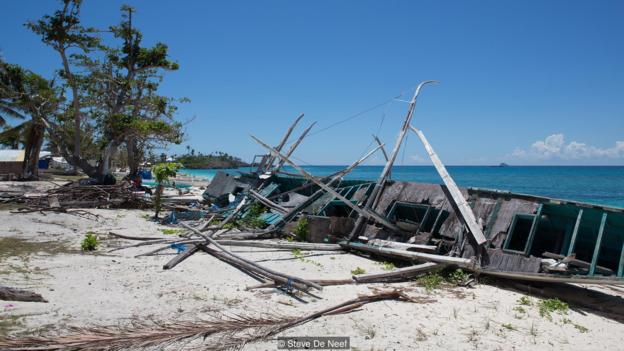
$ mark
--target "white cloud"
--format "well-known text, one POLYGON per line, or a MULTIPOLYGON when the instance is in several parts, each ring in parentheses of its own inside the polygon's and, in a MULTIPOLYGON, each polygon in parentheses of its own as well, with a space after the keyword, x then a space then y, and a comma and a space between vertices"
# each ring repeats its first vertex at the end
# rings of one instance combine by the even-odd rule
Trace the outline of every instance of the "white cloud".
POLYGON ((536 141, 527 149, 517 148, 510 156, 518 159, 549 160, 553 159, 574 160, 597 158, 604 158, 617 159, 624 158, 624 141, 616 141, 614 146, 609 148, 602 148, 575 141, 566 142, 563 134, 559 133, 550 135, 543 140, 536 141))

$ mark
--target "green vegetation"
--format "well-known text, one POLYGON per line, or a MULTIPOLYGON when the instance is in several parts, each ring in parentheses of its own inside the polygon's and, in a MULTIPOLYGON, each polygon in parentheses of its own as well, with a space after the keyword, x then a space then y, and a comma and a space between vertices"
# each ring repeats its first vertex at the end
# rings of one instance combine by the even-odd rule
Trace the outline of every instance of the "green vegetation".
POLYGON ((84 251, 92 251, 96 250, 99 243, 97 237, 97 236, 90 232, 88 232, 85 236, 81 243, 81 249, 84 251))
POLYGON ((351 274, 354 275, 359 275, 364 274, 366 273, 365 269, 364 269, 360 267, 356 267, 355 269, 351 271, 351 274))
POLYGON ((526 296, 522 296, 522 297, 518 299, 517 303, 520 305, 526 306, 530 306, 532 305, 532 301, 526 296))
POLYGON ((297 225, 295 229, 294 228, 294 233, 298 241, 306 241, 307 237, 309 233, 309 223, 306 217, 301 217, 297 223, 297 225))
POLYGON ((302 258, 303 256, 301 249, 297 248, 293 249, 292 248, 292 252, 291 250, 293 256, 297 258, 302 258))
POLYGON ((447 275, 447 281, 455 285, 461 285, 465 284, 469 281, 470 277, 470 275, 462 270, 463 269, 456 269, 456 270, 447 275))
POLYGON ((396 268, 394 264, 394 263, 386 261, 379 263, 382 265, 382 269, 384 270, 391 271, 395 269, 396 268))
MULTIPOLYGON (((95 29, 81 23, 81 0, 64 0, 55 11, 25 25, 58 55, 60 64, 50 81, 24 69, 12 71, 2 79, 1 105, 10 109, 0 108, 2 115, 15 117, 29 115, 30 120, 12 129, 7 138, 19 143, 26 139, 27 155, 38 155, 41 144, 47 136, 50 149, 58 151, 68 162, 88 175, 101 181, 110 180, 111 161, 115 160, 130 167, 130 174, 136 174, 139 165, 152 149, 171 143, 180 143, 182 139, 182 124, 174 120, 179 104, 187 101, 160 95, 158 90, 166 72, 177 70, 179 65, 170 59, 167 44, 151 40, 153 46, 146 46, 141 31, 132 25, 129 14, 135 10, 122 5, 120 24, 95 29)), ((27 166, 37 167, 38 157, 29 159, 27 166)))
POLYGON ((180 229, 164 228, 160 229, 160 231, 166 235, 174 235, 178 234, 182 232, 180 229))
POLYGON ((513 331, 517 329, 511 324, 507 323, 508 324, 502 324, 502 327, 506 328, 505 329, 513 331))
POLYGON ((548 318, 550 320, 552 320, 552 313, 558 313, 563 315, 567 314, 569 308, 568 304, 556 298, 552 299, 541 300, 538 304, 540 316, 548 318))
POLYGON ((184 165, 184 168, 195 169, 204 169, 227 168, 236 168, 250 166, 239 158, 226 153, 217 151, 217 152, 211 154, 205 155, 200 152, 196 154, 194 149, 187 146, 187 153, 183 155, 174 157, 176 161, 184 165))
POLYGON ((159 163, 152 168, 152 172, 154 175, 157 186, 154 201, 155 213, 154 218, 158 218, 159 213, 161 209, 161 199, 164 188, 164 183, 172 177, 176 177, 177 171, 181 166, 179 163, 159 163))
POLYGON ((590 330, 589 329, 581 325, 574 323, 573 322, 573 326, 580 332, 582 333, 586 333, 590 330))
POLYGON ((443 283, 444 279, 440 274, 436 273, 429 273, 427 274, 422 276, 418 278, 417 279, 416 281, 428 291, 431 291, 438 288, 443 283))

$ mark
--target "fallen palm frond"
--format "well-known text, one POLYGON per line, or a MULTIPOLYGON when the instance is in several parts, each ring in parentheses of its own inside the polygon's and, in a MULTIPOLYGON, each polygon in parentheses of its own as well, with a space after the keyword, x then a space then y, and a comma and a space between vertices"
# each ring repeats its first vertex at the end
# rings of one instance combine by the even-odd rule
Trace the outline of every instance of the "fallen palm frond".
POLYGON ((0 338, 0 350, 115 350, 145 348, 163 348, 175 345, 176 350, 180 348, 179 343, 185 343, 186 349, 218 350, 239 349, 248 343, 264 340, 285 330, 308 322, 323 316, 349 312, 368 303, 384 300, 395 300, 425 303, 434 301, 426 298, 407 296, 403 290, 390 290, 362 296, 323 310, 301 317, 266 315, 256 317, 242 316, 220 316, 198 321, 167 323, 147 323, 137 324, 127 327, 71 328, 72 333, 67 335, 12 338, 0 338), (203 341, 193 345, 188 343, 199 340, 203 341))

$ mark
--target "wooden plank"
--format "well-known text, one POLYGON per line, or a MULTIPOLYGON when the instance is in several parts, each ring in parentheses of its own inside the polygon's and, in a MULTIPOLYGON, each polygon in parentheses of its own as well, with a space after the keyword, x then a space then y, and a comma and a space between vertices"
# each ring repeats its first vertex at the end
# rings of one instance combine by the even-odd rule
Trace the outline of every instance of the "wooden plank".
POLYGON ((592 258, 591 266, 590 266, 588 275, 592 276, 594 275, 596 270, 599 253, 603 236, 607 218, 607 212, 604 212, 602 216, 601 222, 592 258))
POLYGON ((572 255, 574 251, 573 251, 575 246, 577 237, 581 222, 584 210, 580 209, 576 220, 572 235, 567 254, 567 256, 571 256, 572 255))
POLYGON ((372 219, 386 227, 396 232, 402 232, 400 228, 391 223, 382 216, 372 210, 364 208, 360 208, 330 187, 320 181, 307 172, 289 159, 271 147, 252 135, 251 137, 262 146, 268 149, 271 153, 280 158, 283 159, 305 177, 341 201, 346 205, 350 207, 361 215, 367 218, 372 219))
MULTIPOLYGON (((281 151, 281 150, 285 144, 296 126, 303 117, 305 113, 301 113, 296 119, 290 126, 283 137, 279 144, 277 145, 275 149, 279 151, 281 151)), ((273 155, 269 155, 268 159, 265 165, 265 170, 268 170, 272 168, 275 160, 275 156, 273 155)))
POLYGON ((341 251, 343 250, 339 244, 322 244, 302 242, 273 241, 264 240, 260 241, 244 240, 217 240, 218 243, 224 245, 231 246, 252 247, 265 248, 288 249, 288 250, 295 249, 314 251, 341 251))
POLYGON ((285 214, 289 212, 288 210, 281 206, 268 199, 252 189, 249 189, 249 194, 261 203, 269 208, 281 213, 281 214, 285 214))
POLYGON ((168 270, 173 268, 177 265, 185 260, 197 252, 199 249, 196 244, 189 247, 188 248, 188 245, 186 250, 180 253, 173 258, 163 266, 163 270, 168 270))
POLYGON ((539 223, 541 219, 541 213, 543 208, 543 204, 540 204, 534 217, 524 250, 524 255, 529 255, 536 233, 539 223))
MULTIPOLYGON (((289 149, 286 154, 287 157, 289 157, 293 154, 295 150, 307 135, 316 123, 317 122, 313 122, 309 127, 304 130, 304 131, 297 140, 293 143, 289 149)), ((282 168, 285 161, 284 160, 280 160, 275 168, 274 167, 273 173, 278 172, 282 168)))
POLYGON ((474 272, 477 272, 481 274, 485 274, 502 278, 529 281, 556 283, 568 283, 591 284, 597 284, 602 285, 607 284, 620 285, 624 285, 624 279, 616 277, 595 276, 579 275, 572 275, 568 276, 560 274, 532 273, 512 272, 499 271, 483 269, 474 272))
MULTIPOLYGON (((571 257, 549 252, 545 252, 541 255, 544 257, 551 258, 559 260, 563 260, 566 263, 570 265, 582 268, 590 269, 592 263, 584 261, 571 257)), ((614 271, 606 267, 596 265, 596 271, 602 274, 613 275, 614 271)))
POLYGON ((433 245, 412 244, 386 240, 380 239, 374 239, 367 241, 367 244, 376 246, 381 247, 385 247, 398 249, 418 251, 425 252, 434 252, 437 250, 437 246, 433 245))
POLYGON ((409 127, 417 134, 424 146, 435 167, 447 188, 460 213, 458 214, 461 216, 473 237, 478 245, 483 245, 487 240, 484 235, 480 226, 477 222, 474 213, 454 181, 422 132, 411 126, 409 127))
POLYGON ((439 263, 428 262, 417 265, 397 269, 391 272, 377 273, 357 275, 353 275, 352 279, 359 283, 390 281, 403 280, 411 278, 435 270, 443 268, 446 265, 439 263))
POLYGON ((406 260, 428 261, 440 263, 451 264, 464 268, 475 269, 475 263, 473 260, 459 257, 455 257, 409 251, 399 249, 385 248, 354 242, 349 242, 343 241, 338 243, 344 248, 373 253, 394 258, 406 260))
MULTIPOLYGON (((409 107, 402 126, 392 151, 375 185, 364 206, 364 209, 369 210, 374 210, 378 202, 386 182, 391 172, 391 169, 400 149, 400 147, 408 131, 416 104, 417 99, 424 85, 432 83, 438 83, 435 81, 424 81, 417 86, 410 102, 409 107)), ((366 217, 362 217, 360 213, 357 219, 353 229, 349 236, 349 240, 351 240, 357 236, 358 236, 363 227, 366 217)))
MULTIPOLYGON (((285 214, 281 220, 272 227, 281 227, 287 223, 295 217, 299 212, 307 207, 322 196, 325 191, 321 188, 311 195, 308 199, 289 211, 287 214, 285 214)), ((373 154, 383 146, 378 146, 356 161, 347 168, 336 173, 331 177, 327 183, 328 186, 331 186, 338 181, 347 174, 373 154)), ((323 182, 325 178, 321 180, 323 182)), ((310 184, 315 184, 311 182, 310 184)))

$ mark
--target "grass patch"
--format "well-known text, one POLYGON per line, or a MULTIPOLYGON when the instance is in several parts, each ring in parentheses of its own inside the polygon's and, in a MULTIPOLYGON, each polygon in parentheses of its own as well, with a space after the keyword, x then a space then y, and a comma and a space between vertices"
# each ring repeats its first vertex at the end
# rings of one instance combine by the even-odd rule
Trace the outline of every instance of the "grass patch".
POLYGON ((523 296, 517 300, 517 302, 519 305, 528 306, 532 306, 532 301, 527 296, 523 296))
POLYGON ((178 234, 182 232, 180 229, 168 228, 162 228, 160 229, 159 229, 163 234, 168 235, 174 235, 178 234))
POLYGON ((301 217, 297 223, 297 225, 293 231, 298 241, 306 241, 309 233, 309 223, 307 218, 305 217, 301 217))
POLYGON ((552 320, 552 313, 558 313, 564 315, 568 313, 569 308, 568 304, 556 298, 552 299, 541 300, 538 305, 539 309, 540 316, 548 318, 550 320, 552 320))
POLYGON ((455 285, 462 285, 466 284, 469 280, 471 275, 465 272, 461 269, 456 269, 456 270, 447 275, 447 281, 455 285))
POLYGON ((574 323, 573 322, 573 326, 580 332, 582 333, 586 333, 590 330, 589 329, 581 325, 574 323))
POLYGON ((351 270, 351 274, 354 275, 358 275, 365 274, 366 272, 366 270, 360 267, 357 267, 353 270, 351 270))
POLYGON ((502 327, 508 330, 514 331, 517 330, 512 324, 508 323, 504 324, 502 324, 502 327))
POLYGON ((99 245, 99 242, 96 235, 92 232, 88 232, 85 236, 81 243, 81 249, 84 251, 92 251, 96 250, 98 245, 99 245))
POLYGON ((379 263, 382 267, 382 269, 387 271, 391 271, 395 270, 396 266, 391 262, 384 261, 379 263))
POLYGON ((418 278, 417 281, 420 285, 424 287, 427 291, 431 291, 440 287, 444 280, 444 279, 440 274, 436 273, 429 273, 425 275, 418 278))

